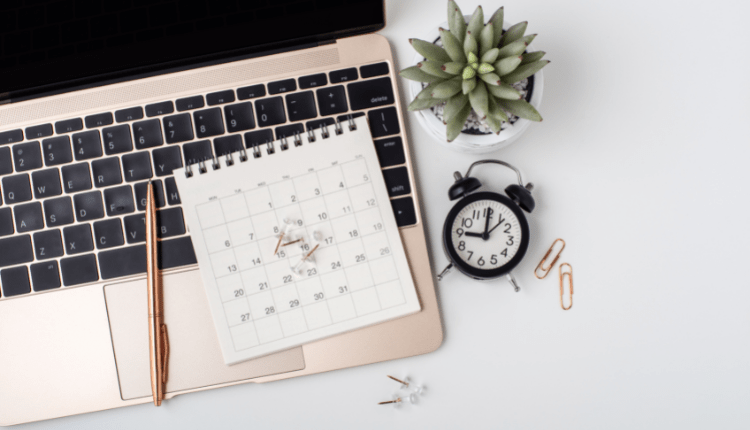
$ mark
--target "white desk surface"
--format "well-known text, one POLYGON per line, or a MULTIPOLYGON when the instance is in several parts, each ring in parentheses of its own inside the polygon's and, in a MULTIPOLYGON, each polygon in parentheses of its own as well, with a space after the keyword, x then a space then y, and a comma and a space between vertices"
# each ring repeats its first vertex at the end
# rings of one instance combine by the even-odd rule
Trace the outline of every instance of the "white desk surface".
MULTIPOLYGON (((506 282, 478 283, 454 273, 438 287, 446 335, 442 348, 428 355, 264 385, 245 385, 178 397, 157 408, 145 405, 33 424, 24 428, 80 429, 84 428, 371 429, 395 428, 622 429, 750 429, 750 284, 746 271, 750 262, 749 189, 750 47, 750 3, 736 0, 696 1, 639 0, 624 2, 507 0, 506 20, 530 20, 529 31, 540 34, 533 45, 548 52, 541 125, 537 123, 514 145, 490 155, 516 164, 535 185, 537 208, 530 218, 534 237, 526 259, 515 273, 523 289, 517 294, 506 282), (557 279, 536 280, 531 272, 552 241, 559 236, 568 242, 563 258, 574 267, 575 305, 570 312, 560 310, 557 279), (430 386, 420 405, 399 410, 375 404, 390 397, 398 386, 384 375, 410 376, 430 386)), ((410 113, 407 121, 435 271, 446 264, 439 233, 451 204, 446 197, 452 174, 481 157, 453 153, 430 139, 410 113)), ((417 37, 445 18, 444 0, 388 0, 387 36, 403 69, 414 57, 407 38, 417 37)), ((489 167, 478 171, 478 176, 502 190, 514 177, 489 167)), ((460 0, 464 12, 471 13, 480 0, 460 0)), ((503 3, 484 0, 487 14, 503 3)), ((408 102, 402 82, 401 99, 408 102)))

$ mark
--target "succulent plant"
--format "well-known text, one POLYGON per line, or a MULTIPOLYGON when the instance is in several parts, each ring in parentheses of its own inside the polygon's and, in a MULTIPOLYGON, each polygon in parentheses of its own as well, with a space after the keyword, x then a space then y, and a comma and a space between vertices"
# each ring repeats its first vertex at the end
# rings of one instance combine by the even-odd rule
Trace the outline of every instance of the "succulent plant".
POLYGON ((499 8, 485 25, 482 7, 477 8, 468 23, 456 2, 451 0, 447 2, 449 30, 440 28, 441 47, 433 43, 417 39, 410 39, 411 46, 426 60, 399 72, 401 76, 407 79, 428 84, 407 108, 413 111, 426 109, 445 103, 443 114, 447 129, 448 140, 452 141, 459 135, 473 109, 487 124, 493 132, 500 133, 502 123, 509 120, 508 114, 535 121, 541 121, 542 117, 534 107, 523 99, 522 94, 511 85, 532 76, 550 62, 542 59, 544 52, 524 52, 537 35, 525 35, 528 22, 517 23, 503 32, 504 8, 499 8))

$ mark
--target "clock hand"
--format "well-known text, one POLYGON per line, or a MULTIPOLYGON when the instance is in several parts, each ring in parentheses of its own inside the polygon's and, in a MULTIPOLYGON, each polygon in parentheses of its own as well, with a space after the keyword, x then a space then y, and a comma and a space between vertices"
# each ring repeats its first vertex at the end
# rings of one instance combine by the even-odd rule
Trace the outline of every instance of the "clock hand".
POLYGON ((493 231, 502 224, 504 220, 501 218, 500 222, 498 222, 498 224, 491 229, 488 233, 492 233, 492 231, 493 231))
POLYGON ((491 208, 487 208, 485 227, 484 231, 481 237, 485 240, 485 241, 489 239, 489 226, 490 218, 492 213, 492 209, 491 208))
POLYGON ((483 238, 483 233, 465 232, 464 234, 467 236, 472 237, 476 237, 483 238))

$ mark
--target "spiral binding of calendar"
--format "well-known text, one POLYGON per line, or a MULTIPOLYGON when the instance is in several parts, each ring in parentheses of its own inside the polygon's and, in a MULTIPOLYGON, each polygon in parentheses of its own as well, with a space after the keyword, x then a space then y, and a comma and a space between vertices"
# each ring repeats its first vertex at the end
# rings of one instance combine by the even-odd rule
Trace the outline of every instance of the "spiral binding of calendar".
MULTIPOLYGON (((262 148, 265 144, 267 154, 272 155, 276 153, 276 144, 277 142, 282 152, 287 150, 291 147, 286 136, 278 140, 252 146, 252 154, 253 158, 262 158, 262 148)), ((215 156, 211 159, 206 159, 193 164, 187 164, 185 167, 185 176, 189 178, 194 176, 193 167, 197 165, 198 173, 202 175, 208 172, 207 161, 213 170, 221 170, 221 164, 218 157, 215 156)), ((321 124, 319 128, 322 139, 327 139, 331 137, 327 124, 321 124)), ((344 129, 338 118, 333 125, 334 133, 338 136, 344 134, 344 129)), ((302 133, 296 132, 292 139, 295 147, 303 146, 303 140, 302 133)), ((248 162, 249 158, 247 149, 243 147, 238 153, 240 163, 248 162)), ((224 155, 226 166, 233 166, 235 162, 234 156, 235 152, 224 155)), ((306 132, 308 144, 316 142, 317 138, 313 129, 311 129, 306 132)), ((348 118, 348 127, 350 131, 357 131, 357 126, 351 114, 348 118)))

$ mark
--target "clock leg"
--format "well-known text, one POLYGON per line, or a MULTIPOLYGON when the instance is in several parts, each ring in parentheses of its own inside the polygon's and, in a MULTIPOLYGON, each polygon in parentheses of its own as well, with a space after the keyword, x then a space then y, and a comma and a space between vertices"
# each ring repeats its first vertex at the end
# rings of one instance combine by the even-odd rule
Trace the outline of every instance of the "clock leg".
POLYGON ((513 273, 508 273, 506 276, 508 280, 513 286, 515 290, 515 292, 519 292, 520 290, 520 288, 512 274, 513 273))
POLYGON ((442 278, 451 272, 453 268, 453 264, 451 263, 438 275, 437 276, 437 280, 441 282, 442 278))

